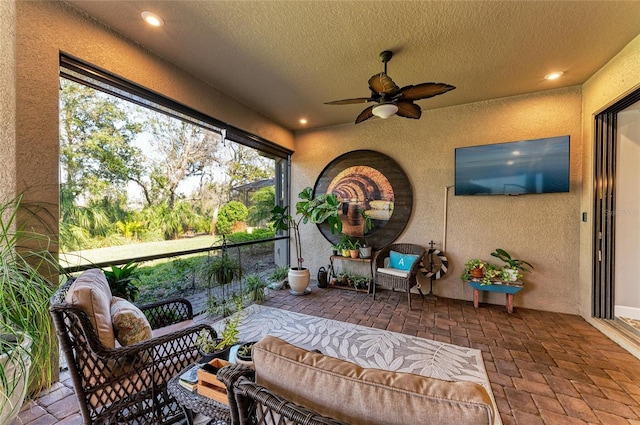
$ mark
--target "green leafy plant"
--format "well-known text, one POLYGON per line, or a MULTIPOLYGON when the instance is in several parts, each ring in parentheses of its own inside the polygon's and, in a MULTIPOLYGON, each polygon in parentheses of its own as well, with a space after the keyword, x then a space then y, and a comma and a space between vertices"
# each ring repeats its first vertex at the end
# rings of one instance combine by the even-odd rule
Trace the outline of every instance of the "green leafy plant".
POLYGON ((242 308, 243 306, 241 297, 236 297, 234 301, 236 313, 233 317, 225 319, 224 323, 224 327, 217 338, 212 338, 211 333, 206 330, 201 331, 195 342, 197 348, 204 353, 214 353, 218 351, 222 351, 238 343, 239 341, 239 328, 242 318, 242 308))
POLYGON ((507 264, 509 268, 523 271, 524 272, 530 271, 524 266, 526 265, 532 269, 534 268, 531 264, 526 261, 519 259, 512 258, 512 256, 506 251, 502 249, 498 248, 494 251, 490 255, 499 259, 507 264))
POLYGON ((224 250, 221 255, 209 258, 207 262, 204 265, 202 270, 208 280, 214 279, 213 280, 220 285, 226 285, 230 283, 235 279, 241 278, 242 274, 242 269, 238 260, 230 255, 224 250))
POLYGON ((287 278, 288 276, 288 267, 286 266, 280 266, 275 268, 269 276, 269 279, 273 282, 280 282, 287 278))
POLYGON ((264 289, 267 286, 263 279, 257 274, 252 274, 247 277, 245 283, 248 291, 252 300, 257 303, 261 303, 265 300, 265 296, 264 289))
MULTIPOLYGON (((14 199, 0 202, 0 355, 6 355, 7 362, 0 362, 0 411, 5 421, 4 413, 11 415, 15 406, 4 409, 9 397, 20 394, 26 383, 26 374, 28 370, 28 386, 32 392, 50 385, 54 372, 50 354, 56 350, 56 339, 48 309, 49 301, 55 287, 44 275, 59 275, 60 267, 49 251, 50 240, 48 236, 30 230, 31 220, 35 218, 40 221, 39 225, 47 224, 37 215, 44 210, 32 210, 22 203, 22 195, 14 199), (30 338, 33 342, 28 350, 19 344, 26 338, 30 338), (18 374, 13 374, 13 364, 18 374)), ((13 402, 21 403, 22 399, 13 402)))
POLYGON ((475 269, 484 269, 487 263, 483 260, 479 259, 470 259, 465 262, 465 268, 460 278, 464 281, 470 281, 473 277, 471 272, 475 269))
POLYGON ((105 270, 104 272, 112 293, 112 295, 126 299, 135 303, 139 292, 138 281, 138 265, 132 262, 130 262, 122 267, 112 265, 110 270, 105 270))
POLYGON ((363 232, 362 234, 363 246, 367 246, 366 237, 367 234, 371 231, 373 227, 373 223, 371 217, 367 214, 365 209, 361 208, 359 208, 359 213, 361 217, 363 220, 363 232))
POLYGON ((274 229, 278 231, 293 231, 294 240, 296 249, 297 269, 302 271, 304 260, 302 256, 302 249, 299 228, 300 224, 311 222, 317 224, 328 223, 332 234, 340 233, 342 229, 342 223, 339 213, 340 202, 335 194, 325 194, 314 197, 311 187, 307 187, 298 194, 300 201, 296 203, 296 214, 298 214, 298 218, 294 218, 289 211, 289 206, 282 207, 277 205, 271 210, 272 215, 271 219, 274 229))
POLYGON ((245 358, 251 358, 252 354, 252 350, 255 343, 256 342, 249 342, 251 343, 246 343, 241 345, 238 350, 238 355, 245 358))

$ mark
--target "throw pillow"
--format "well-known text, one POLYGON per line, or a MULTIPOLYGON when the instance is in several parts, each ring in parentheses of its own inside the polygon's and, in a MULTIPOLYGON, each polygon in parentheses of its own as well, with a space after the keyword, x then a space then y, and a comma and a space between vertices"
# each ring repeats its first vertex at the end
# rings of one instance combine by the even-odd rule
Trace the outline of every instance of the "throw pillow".
POLYGON ((412 266, 418 259, 419 255, 404 254, 391 250, 390 253, 390 258, 389 267, 397 269, 406 271, 411 270, 412 266))
POLYGON ((68 290, 64 301, 72 306, 82 309, 86 313, 102 344, 110 348, 114 348, 115 342, 112 323, 111 321, 110 306, 112 295, 103 271, 99 269, 91 269, 85 271, 75 279, 68 290))
POLYGON ((113 297, 111 303, 111 317, 116 338, 122 346, 126 346, 150 339, 152 335, 152 329, 146 317, 142 311, 130 302, 122 298, 117 297, 113 297))

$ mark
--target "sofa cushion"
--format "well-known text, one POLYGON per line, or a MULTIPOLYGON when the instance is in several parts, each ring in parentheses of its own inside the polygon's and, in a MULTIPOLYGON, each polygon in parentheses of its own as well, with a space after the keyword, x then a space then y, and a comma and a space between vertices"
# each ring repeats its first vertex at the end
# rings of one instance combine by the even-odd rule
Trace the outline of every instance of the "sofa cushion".
POLYGON ((280 396, 321 414, 351 424, 370 424, 403 425, 416 423, 440 425, 491 424, 494 418, 491 397, 481 385, 470 382, 450 382, 408 373, 386 371, 377 369, 367 369, 346 361, 301 349, 273 336, 266 336, 253 347, 253 359, 256 372, 256 382, 280 396))
POLYGON ((65 302, 84 311, 88 316, 102 344, 110 348, 114 348, 115 344, 115 339, 110 311, 112 294, 103 271, 99 269, 91 269, 85 271, 79 276, 75 280, 69 288, 65 297, 65 302))
POLYGON ((113 325, 115 337, 122 346, 126 346, 152 338, 152 330, 148 320, 142 311, 130 302, 122 298, 113 296, 111 303, 111 318, 113 325))

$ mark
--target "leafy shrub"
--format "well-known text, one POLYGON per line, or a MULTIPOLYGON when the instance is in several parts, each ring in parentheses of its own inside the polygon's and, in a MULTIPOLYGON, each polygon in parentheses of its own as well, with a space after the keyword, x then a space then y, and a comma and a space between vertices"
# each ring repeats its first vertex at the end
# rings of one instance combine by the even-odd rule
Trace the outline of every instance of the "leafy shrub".
POLYGON ((216 224, 216 228, 219 234, 227 235, 231 233, 232 226, 237 222, 246 220, 248 216, 248 210, 246 206, 240 202, 236 201, 230 201, 221 208, 218 214, 218 220, 216 224))

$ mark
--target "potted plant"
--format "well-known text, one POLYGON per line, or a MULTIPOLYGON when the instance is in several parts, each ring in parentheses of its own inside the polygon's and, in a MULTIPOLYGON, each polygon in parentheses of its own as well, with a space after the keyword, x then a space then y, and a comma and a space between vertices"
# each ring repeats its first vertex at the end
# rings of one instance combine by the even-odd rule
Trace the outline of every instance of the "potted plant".
POLYGON ((297 266, 290 269, 288 277, 292 294, 299 295, 305 294, 310 280, 310 273, 308 269, 303 267, 303 262, 301 240, 299 228, 300 224, 311 222, 317 224, 328 223, 331 233, 340 233, 342 229, 342 223, 339 213, 340 202, 335 194, 325 194, 314 197, 311 187, 307 187, 298 194, 300 201, 296 203, 296 210, 297 218, 291 215, 288 207, 275 206, 271 211, 272 215, 271 220, 275 231, 293 231, 296 254, 297 266))
POLYGON ((248 276, 247 277, 245 282, 252 301, 256 303, 260 303, 264 302, 265 298, 265 294, 264 290, 267 286, 264 280, 257 274, 255 273, 248 276))
POLYGON ((339 246, 340 250, 340 255, 344 257, 350 257, 350 250, 351 238, 346 234, 342 234, 340 241, 337 246, 339 246))
POLYGON ((289 267, 285 266, 280 266, 275 268, 269 276, 269 280, 271 281, 268 285, 269 288, 278 290, 282 288, 288 276, 289 267))
POLYGON ((523 276, 519 271, 526 272, 530 271, 525 265, 533 269, 532 265, 526 261, 518 259, 513 258, 508 252, 502 249, 498 248, 490 255, 499 259, 507 264, 503 269, 505 273, 504 277, 506 281, 515 281, 523 276))
POLYGON ((358 240, 350 239, 349 241, 348 248, 350 253, 350 257, 353 258, 359 258, 359 253, 360 243, 358 240))
POLYGON ((363 221, 363 227, 362 240, 363 242, 359 249, 361 258, 370 258, 372 254, 372 247, 368 246, 366 240, 366 235, 371 231, 373 227, 373 223, 371 217, 367 214, 365 209, 359 208, 359 213, 363 221))
POLYGON ((253 341, 245 343, 240 345, 236 353, 236 363, 243 364, 251 366, 253 364, 252 357, 252 350, 254 345, 257 341, 253 341))
POLYGON ((468 281, 473 278, 480 279, 484 276, 485 261, 478 259, 468 259, 465 264, 465 268, 461 277, 462 281, 468 281))
POLYGON ((236 313, 233 317, 225 319, 224 328, 220 333, 220 337, 212 337, 212 334, 207 330, 202 330, 197 338, 195 343, 202 357, 201 362, 208 362, 215 358, 220 358, 224 360, 229 360, 229 355, 231 348, 239 342, 239 327, 241 320, 242 300, 236 301, 236 313))
POLYGON ((242 268, 238 259, 233 257, 227 252, 226 245, 226 240, 223 239, 223 247, 221 255, 210 257, 204 262, 200 271, 204 276, 208 283, 208 301, 209 309, 214 311, 221 307, 224 316, 228 316, 231 312, 229 307, 228 298, 226 292, 226 286, 233 281, 242 278, 242 268), (222 287, 222 302, 219 304, 212 292, 211 284, 213 282, 222 287))
POLYGON ((59 266, 48 250, 49 237, 28 230, 29 219, 38 216, 22 205, 22 195, 12 200, 0 202, 0 250, 1 254, 0 271, 0 423, 10 423, 19 411, 27 391, 35 391, 50 384, 54 374, 54 367, 50 354, 56 350, 56 339, 48 309, 54 286, 40 273, 49 273, 53 270, 57 273, 59 266), (18 219, 18 210, 21 218, 28 220, 21 223, 18 219))

